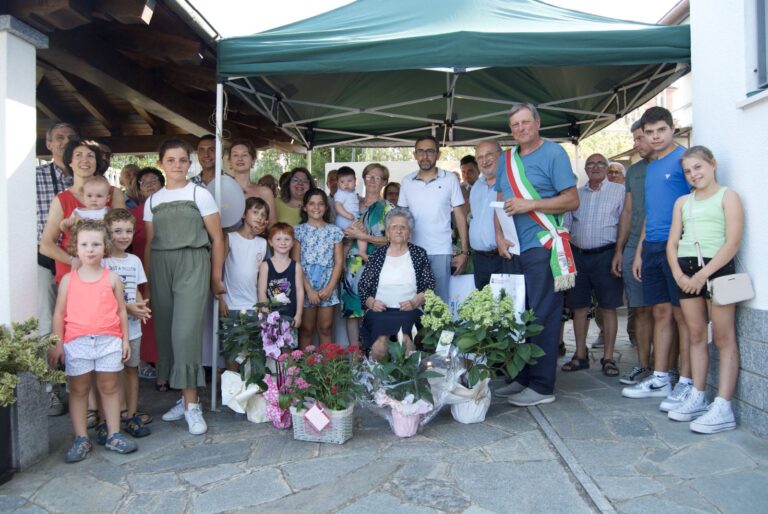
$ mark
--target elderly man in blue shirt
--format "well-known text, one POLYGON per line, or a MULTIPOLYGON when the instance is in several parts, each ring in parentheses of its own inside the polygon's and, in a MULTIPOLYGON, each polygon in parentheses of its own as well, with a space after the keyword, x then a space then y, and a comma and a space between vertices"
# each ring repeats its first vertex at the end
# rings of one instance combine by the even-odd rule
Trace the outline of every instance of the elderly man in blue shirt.
POLYGON ((502 272, 503 261, 497 249, 494 221, 494 211, 490 204, 496 200, 497 192, 494 188, 498 159, 502 151, 498 141, 485 140, 479 143, 475 149, 476 159, 480 172, 480 176, 475 182, 470 190, 469 197, 471 209, 471 216, 469 226, 469 239, 473 260, 474 280, 476 288, 480 289, 489 283, 491 274, 502 272))

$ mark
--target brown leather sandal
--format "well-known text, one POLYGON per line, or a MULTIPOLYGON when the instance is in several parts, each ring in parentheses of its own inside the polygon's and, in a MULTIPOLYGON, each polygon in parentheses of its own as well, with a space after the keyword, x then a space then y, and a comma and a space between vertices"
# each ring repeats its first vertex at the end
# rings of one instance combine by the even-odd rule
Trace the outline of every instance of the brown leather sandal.
POLYGON ((602 358, 601 361, 602 371, 604 375, 610 377, 614 377, 618 376, 620 372, 615 360, 602 358))
POLYGON ((585 369, 589 369, 590 366, 588 357, 583 358, 579 358, 575 353, 571 360, 563 365, 561 368, 562 371, 567 372, 572 372, 585 369))

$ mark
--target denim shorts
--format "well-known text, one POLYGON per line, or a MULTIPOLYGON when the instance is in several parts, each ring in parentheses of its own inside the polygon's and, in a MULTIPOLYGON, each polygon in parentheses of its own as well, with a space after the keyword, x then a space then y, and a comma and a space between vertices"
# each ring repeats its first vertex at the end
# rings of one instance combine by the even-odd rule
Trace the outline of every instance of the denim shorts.
POLYGON ((644 300, 646 305, 654 305, 668 303, 679 307, 678 289, 667 260, 666 249, 667 242, 650 242, 644 241, 642 252, 642 279, 644 300))
POLYGON ((598 306, 605 309, 614 309, 623 305, 623 283, 622 279, 611 274, 611 264, 614 253, 612 248, 596 254, 585 254, 574 248, 574 255, 577 271, 575 287, 566 292, 566 304, 569 309, 588 308, 592 305, 592 292, 595 292, 598 306))
MULTIPOLYGON (((703 266, 699 266, 697 257, 682 257, 677 259, 682 271, 682 272, 690 277, 700 270, 703 266)), ((706 284, 702 288, 698 294, 689 294, 684 292, 678 287, 679 299, 688 299, 701 297, 709 299, 711 297, 706 284)), ((733 259, 709 277, 711 279, 735 273, 735 262, 733 259)), ((705 265, 712 259, 704 258, 705 265)))
POLYGON ((646 306, 643 291, 643 284, 634 277, 632 270, 636 247, 627 247, 624 249, 622 270, 626 299, 627 297, 628 307, 633 308, 646 306))

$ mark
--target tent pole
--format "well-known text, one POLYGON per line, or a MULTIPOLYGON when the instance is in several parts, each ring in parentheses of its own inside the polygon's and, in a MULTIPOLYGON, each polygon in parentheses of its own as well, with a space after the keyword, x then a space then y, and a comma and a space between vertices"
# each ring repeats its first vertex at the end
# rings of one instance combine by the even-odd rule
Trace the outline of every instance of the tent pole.
POLYGON ((335 147, 331 147, 331 162, 334 163, 335 163, 335 147))
POLYGON ((313 154, 312 149, 309 149, 307 153, 307 167, 309 170, 311 175, 312 171, 312 156, 313 154))
MULTIPOLYGON (((223 116, 223 83, 217 83, 216 90, 215 149, 215 201, 221 210, 221 189, 222 157, 223 153, 222 144, 223 116)), ((218 326, 219 322, 219 301, 215 297, 213 301, 213 313, 212 317, 213 321, 212 340, 211 406, 211 411, 217 411, 218 368, 219 346, 218 326)))

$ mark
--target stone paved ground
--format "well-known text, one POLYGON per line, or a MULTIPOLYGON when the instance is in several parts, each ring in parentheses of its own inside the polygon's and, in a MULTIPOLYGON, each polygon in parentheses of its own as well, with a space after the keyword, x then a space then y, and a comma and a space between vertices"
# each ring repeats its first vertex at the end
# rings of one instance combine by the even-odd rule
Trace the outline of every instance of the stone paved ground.
MULTIPOLYGON (((356 413, 355 437, 342 446, 293 441, 290 431, 279 431, 265 424, 255 425, 234 416, 231 412, 207 413, 210 429, 206 437, 189 436, 183 422, 163 423, 158 416, 176 400, 172 393, 156 393, 144 382, 143 402, 158 419, 151 426, 154 434, 139 441, 140 451, 123 457, 98 448, 82 463, 66 466, 61 459, 71 437, 67 417, 51 419, 51 457, 0 487, 0 512, 260 512, 426 513, 431 512, 481 513, 492 512, 767 512, 768 506, 768 443, 743 429, 711 436, 693 435, 684 424, 671 423, 657 408, 657 400, 621 400, 618 380, 604 378, 594 365, 591 370, 559 375, 556 403, 525 410, 494 400, 485 423, 465 426, 453 421, 447 409, 414 438, 401 440, 392 435, 385 421, 363 410, 356 413)), ((619 343, 622 372, 634 363, 625 335, 619 343)))

